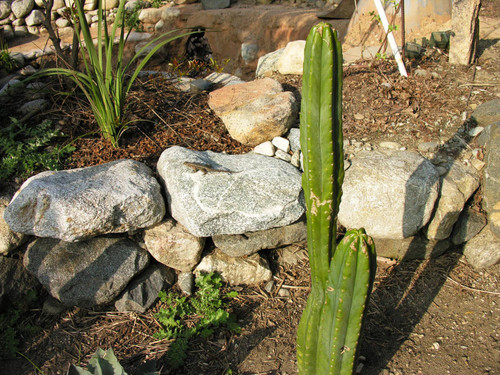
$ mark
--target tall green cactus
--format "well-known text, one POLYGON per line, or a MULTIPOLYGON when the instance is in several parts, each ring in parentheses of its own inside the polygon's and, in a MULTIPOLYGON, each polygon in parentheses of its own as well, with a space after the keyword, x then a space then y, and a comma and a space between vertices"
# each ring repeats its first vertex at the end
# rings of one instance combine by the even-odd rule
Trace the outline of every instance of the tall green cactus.
POLYGON ((372 286, 376 268, 375 248, 372 239, 368 237, 363 229, 349 231, 336 247, 336 236, 337 216, 341 199, 344 174, 343 158, 342 111, 342 50, 335 31, 326 23, 321 23, 313 27, 307 39, 305 50, 301 111, 301 146, 304 157, 304 171, 302 182, 307 210, 308 249, 311 272, 311 291, 299 325, 297 341, 297 356, 299 373, 305 375, 321 375, 352 374, 356 350, 364 311, 372 286))

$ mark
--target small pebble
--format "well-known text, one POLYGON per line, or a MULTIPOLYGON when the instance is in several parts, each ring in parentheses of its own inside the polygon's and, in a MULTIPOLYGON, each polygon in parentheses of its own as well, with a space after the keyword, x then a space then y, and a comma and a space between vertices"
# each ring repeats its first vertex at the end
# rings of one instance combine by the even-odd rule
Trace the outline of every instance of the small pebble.
POLYGON ((468 133, 469 136, 474 137, 480 134, 484 129, 484 127, 478 126, 469 130, 468 133))
POLYGON ((300 166, 300 158, 301 154, 299 150, 296 150, 293 154, 291 158, 291 159, 290 163, 296 167, 299 168, 300 166))
POLYGON ((289 154, 285 152, 280 149, 278 149, 277 151, 276 149, 275 157, 276 157, 282 160, 289 162, 291 162, 292 156, 289 154))
POLYGON ((271 157, 275 155, 275 146, 270 142, 272 141, 267 141, 256 146, 253 150, 255 153, 271 157))
POLYGON ((394 150, 398 150, 401 148, 400 144, 399 144, 395 142, 387 141, 382 141, 384 142, 380 142, 379 145, 382 148, 390 149, 394 150))
POLYGON ((287 153, 290 151, 290 143, 288 139, 281 137, 275 137, 274 139, 273 137, 272 143, 275 147, 284 152, 287 153))

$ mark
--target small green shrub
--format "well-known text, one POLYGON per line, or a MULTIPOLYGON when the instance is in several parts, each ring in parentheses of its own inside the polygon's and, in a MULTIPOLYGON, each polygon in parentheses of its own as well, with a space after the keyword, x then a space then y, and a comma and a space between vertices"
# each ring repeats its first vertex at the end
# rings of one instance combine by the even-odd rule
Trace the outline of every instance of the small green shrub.
POLYGON ((32 336, 39 332, 41 328, 32 324, 24 322, 21 320, 22 313, 27 311, 33 303, 37 300, 37 296, 36 292, 32 291, 26 295, 26 296, 7 308, 6 310, 0 313, 0 359, 14 358, 19 351, 22 336, 32 336))
POLYGON ((222 280, 220 275, 213 273, 199 275, 196 280, 197 291, 192 298, 180 297, 172 293, 160 292, 159 297, 165 305, 155 316, 157 320, 163 327, 153 336, 158 339, 175 339, 166 355, 171 368, 178 368, 183 365, 186 355, 189 339, 195 336, 209 337, 214 331, 214 327, 224 327, 232 332, 238 333, 242 331, 237 323, 234 316, 227 311, 230 300, 237 296, 237 292, 233 291, 225 294, 221 293, 222 280), (197 322, 189 328, 184 322, 188 318, 197 322))
POLYGON ((69 144, 62 146, 57 145, 53 147, 49 146, 57 139, 64 136, 63 132, 53 129, 52 122, 47 120, 36 126, 31 126, 23 123, 12 117, 10 125, 0 130, 0 180, 5 181, 16 175, 22 178, 26 178, 36 170, 58 170, 61 166, 61 161, 76 149, 69 144))

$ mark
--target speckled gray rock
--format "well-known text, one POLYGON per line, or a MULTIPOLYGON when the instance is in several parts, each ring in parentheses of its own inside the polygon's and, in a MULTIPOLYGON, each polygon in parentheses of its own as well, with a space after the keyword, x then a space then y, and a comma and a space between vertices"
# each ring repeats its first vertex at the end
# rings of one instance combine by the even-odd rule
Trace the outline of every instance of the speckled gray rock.
POLYGON ((200 263, 196 268, 195 273, 207 272, 205 273, 215 272, 219 273, 225 281, 232 285, 254 285, 271 280, 272 274, 267 261, 257 254, 242 258, 242 257, 235 258, 227 255, 216 249, 214 252, 204 257, 200 263))
POLYGON ((475 236, 486 226, 487 222, 485 215, 476 211, 468 209, 463 211, 462 212, 454 227, 451 238, 453 244, 458 245, 466 242, 470 240, 475 236))
POLYGON ((305 211, 301 185, 301 173, 293 166, 283 161, 257 154, 235 155, 227 155, 209 151, 203 152, 193 151, 176 146, 163 151, 157 165, 159 174, 166 189, 169 208, 173 218, 177 220, 196 236, 205 237, 221 234, 239 234, 288 225, 298 220, 305 211), (205 170, 196 167, 196 165, 206 166, 205 170))
POLYGON ((18 247, 26 241, 29 237, 23 234, 14 232, 12 231, 5 221, 3 217, 4 211, 7 206, 9 202, 9 198, 5 197, 0 197, 0 255, 6 255, 18 247))
POLYGON ((144 164, 131 160, 122 160, 97 166, 57 172, 43 172, 27 180, 21 187, 5 211, 4 219, 13 231, 44 237, 58 238, 67 241, 76 241, 106 233, 117 233, 151 226, 161 221, 165 213, 165 205, 160 190, 160 185, 152 175, 152 171, 144 164))
POLYGON ((45 238, 37 239, 29 245, 24 257, 24 265, 40 282, 52 296, 58 299, 67 306, 78 306, 87 308, 111 302, 126 286, 135 275, 139 273, 148 265, 149 259, 147 252, 139 247, 134 241, 121 237, 98 237, 77 243, 71 243, 45 238))
POLYGON ((486 150, 484 160, 486 164, 484 169, 483 180, 483 207, 488 215, 488 220, 492 233, 500 240, 500 121, 491 126, 489 132, 490 134, 485 146, 486 150))
POLYGON ((447 251, 450 247, 450 240, 447 239, 438 241, 439 240, 429 240, 424 236, 420 234, 403 239, 373 238, 378 256, 402 260, 421 259, 426 259, 438 257, 447 251))
POLYGON ((16 0, 11 3, 11 8, 12 12, 17 19, 23 18, 24 17, 28 15, 32 10, 34 6, 34 0, 16 0))
POLYGON ((226 254, 234 257, 250 255, 264 249, 272 249, 297 242, 305 240, 307 235, 307 227, 305 221, 300 221, 296 223, 278 228, 274 228, 262 231, 231 235, 221 235, 213 236, 212 238, 216 247, 226 254))
POLYGON ((152 256, 159 262, 177 270, 185 272, 191 271, 200 261, 205 242, 205 238, 193 236, 185 227, 171 219, 169 219, 144 231, 144 241, 147 249, 152 256))
POLYGON ((478 173, 475 168, 465 166, 456 160, 451 166, 449 170, 441 179, 440 197, 438 199, 435 210, 426 230, 426 235, 428 239, 439 240, 444 239, 449 237, 464 205, 467 201, 477 189, 480 183, 480 178, 478 173))
POLYGON ((439 175, 432 163, 415 152, 386 150, 386 152, 373 151, 360 153, 357 157, 352 159, 352 164, 346 172, 343 187, 343 194, 338 217, 340 223, 347 228, 365 228, 368 234, 379 238, 400 239, 412 236, 429 221, 439 193, 439 175))
POLYGON ((45 15, 44 14, 41 10, 35 9, 33 9, 25 19, 26 25, 30 26, 34 26, 39 25, 43 23, 45 19, 45 15))
POLYGON ((131 282, 118 298, 115 303, 115 307, 118 311, 122 312, 133 311, 131 312, 144 313, 158 298, 158 294, 159 292, 168 288, 174 283, 175 277, 173 270, 161 265, 156 264, 149 267, 131 282))
POLYGON ((5 298, 14 303, 24 300, 27 294, 31 291, 36 291, 40 289, 40 283, 24 268, 21 260, 17 259, 0 256, 0 306, 5 298))
POLYGON ((465 244, 463 252, 469 264, 470 264, 477 269, 485 269, 500 262, 500 241, 492 232, 488 224, 479 234, 465 244))
POLYGON ((496 99, 481 104, 475 109, 470 118, 479 126, 485 127, 496 122, 500 121, 500 99, 496 99))
POLYGON ((277 66, 277 62, 284 50, 284 48, 279 49, 264 55, 259 58, 256 70, 256 78, 261 78, 268 77, 278 70, 277 66))
POLYGON ((0 19, 4 19, 8 17, 9 16, 11 11, 10 2, 8 1, 0 1, 0 19))

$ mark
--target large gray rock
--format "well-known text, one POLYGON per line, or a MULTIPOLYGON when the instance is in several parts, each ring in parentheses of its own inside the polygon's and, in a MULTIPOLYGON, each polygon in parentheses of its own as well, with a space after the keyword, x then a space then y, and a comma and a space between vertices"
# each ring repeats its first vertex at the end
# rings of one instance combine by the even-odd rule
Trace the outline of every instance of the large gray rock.
POLYGON ((184 272, 191 271, 200 261, 206 238, 193 236, 185 227, 171 219, 169 219, 159 224, 144 231, 144 241, 147 249, 152 256, 159 262, 177 270, 184 272))
POLYGON ((163 290, 171 286, 175 280, 175 274, 172 269, 170 269, 162 265, 152 265, 131 282, 115 302, 115 308, 121 312, 126 312, 130 311, 140 313, 144 313, 158 298, 158 293, 163 290))
POLYGON ((265 78, 260 80, 234 85, 229 85, 214 91, 210 94, 208 103, 210 107, 222 120, 232 138, 246 145, 254 146, 282 135, 288 131, 294 122, 298 111, 298 104, 292 92, 284 92, 280 83, 270 78, 265 78))
POLYGON ((449 237, 458 218, 466 202, 477 189, 480 183, 480 178, 476 170, 472 167, 467 167, 456 161, 451 166, 449 170, 441 179, 440 197, 439 197, 432 217, 428 225, 426 233, 428 239, 441 240, 449 237))
POLYGON ((412 236, 429 221, 439 192, 439 175, 432 163, 415 152, 403 151, 389 151, 385 153, 376 151, 360 153, 356 158, 352 159, 352 166, 346 170, 343 188, 343 194, 338 217, 340 223, 347 228, 365 228, 368 234, 379 238, 400 239, 412 236))
POLYGON ((238 155, 227 155, 209 151, 203 152, 192 151, 181 147, 175 146, 163 152, 157 164, 158 171, 166 188, 168 203, 172 216, 196 236, 205 237, 221 234, 239 234, 288 225, 298 220, 305 213, 301 184, 301 174, 296 168, 286 162, 256 154, 238 155))
POLYGON ((24 268, 21 260, 0 256, 0 306, 6 298, 11 302, 14 303, 25 300, 26 295, 30 292, 40 290, 40 283, 24 268))
POLYGON ((268 262, 257 254, 254 254, 248 257, 231 257, 216 249, 214 252, 204 257, 200 263, 196 268, 195 272, 199 273, 203 272, 208 273, 215 272, 220 274, 225 281, 232 285, 254 285, 271 280, 272 274, 268 262))
POLYGON ((139 273, 148 265, 149 257, 146 251, 142 249, 134 242, 128 239, 120 237, 98 237, 89 240, 76 243, 71 243, 45 238, 38 239, 29 245, 24 257, 24 266, 34 275, 53 297, 58 299, 67 306, 78 306, 87 308, 111 302, 126 286, 135 275, 139 273))
POLYGON ((161 20, 161 18, 163 10, 162 8, 147 8, 140 10, 138 18, 143 23, 150 24, 154 24, 161 20))
POLYGON ((264 55, 259 58, 256 70, 256 78, 261 78, 273 76, 271 75, 278 70, 277 63, 285 48, 280 49, 269 53, 264 55))
POLYGON ((468 241, 478 234, 487 224, 486 216, 479 212, 469 209, 463 211, 454 227, 451 238, 453 244, 459 245, 468 241))
POLYGON ((3 216, 5 209, 9 203, 9 199, 5 196, 0 198, 0 255, 6 255, 18 247, 25 242, 29 237, 25 235, 20 233, 13 232, 10 228, 5 221, 3 216))
POLYGON ((478 269, 485 269, 500 262, 500 241, 492 232, 488 224, 479 234, 465 244, 463 252, 469 264, 478 269))
POLYGON ((496 122, 500 121, 500 99, 496 99, 481 104, 475 109, 470 118, 479 126, 486 127, 496 122))
POLYGON ((277 62, 276 66, 279 73, 284 74, 291 74, 302 75, 303 73, 304 56, 305 44, 305 40, 296 40, 288 43, 283 52, 280 56, 277 62))
POLYGON ((402 260, 421 259, 425 259, 434 258, 440 256, 450 248, 450 242, 448 239, 437 241, 439 240, 430 240, 418 233, 417 235, 402 239, 373 238, 378 256, 402 260))
POLYGON ((274 228, 263 231, 232 235, 217 235, 212 237, 214 243, 221 251, 230 256, 237 257, 250 255, 264 249, 274 249, 286 245, 305 240, 307 236, 307 227, 305 221, 300 221, 296 223, 278 228, 274 228))
POLYGON ((479 39, 479 13, 481 5, 481 0, 456 0, 452 2, 452 27, 453 33, 450 42, 449 63, 454 64, 469 65, 475 60, 479 39))
POLYGON ((34 26, 39 25, 43 23, 45 19, 45 15, 44 14, 41 10, 35 9, 33 9, 25 19, 26 25, 30 26, 34 26))
POLYGON ((34 0, 16 0, 11 3, 11 8, 12 12, 17 19, 23 18, 29 14, 33 9, 34 5, 34 0))
POLYGON ((16 194, 5 211, 4 218, 13 231, 44 237, 58 238, 67 241, 76 241, 95 236, 99 234, 124 232, 153 225, 161 221, 165 213, 165 205, 160 190, 160 185, 152 175, 152 171, 144 164, 131 160, 121 160, 97 166, 57 172, 43 172, 27 180, 16 194))
POLYGON ((483 207, 487 213, 490 227, 493 234, 500 240, 500 122, 491 125, 489 132, 490 134, 485 146, 486 149, 484 162, 486 163, 483 176, 483 207))
POLYGON ((11 11, 10 2, 8 1, 0 1, 0 19, 4 19, 8 17, 10 15, 11 11))

